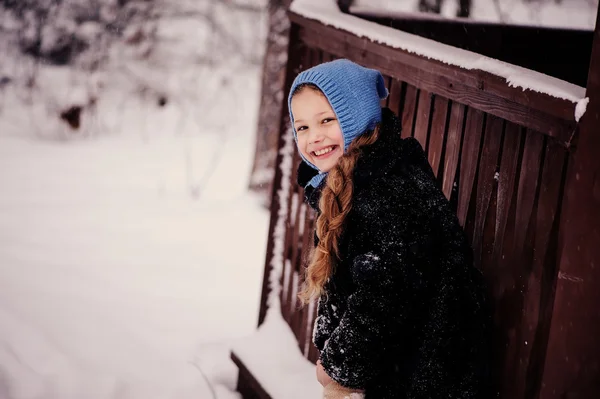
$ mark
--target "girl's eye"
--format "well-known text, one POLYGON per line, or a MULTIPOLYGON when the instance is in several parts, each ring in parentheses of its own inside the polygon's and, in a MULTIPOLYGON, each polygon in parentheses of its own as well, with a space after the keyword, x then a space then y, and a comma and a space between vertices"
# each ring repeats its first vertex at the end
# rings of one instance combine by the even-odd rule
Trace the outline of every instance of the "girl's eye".
POLYGON ((307 127, 305 126, 300 126, 297 128, 296 129, 297 132, 301 132, 307 129, 307 127))
POLYGON ((326 118, 321 122, 323 123, 327 123, 334 120, 334 118, 326 118))

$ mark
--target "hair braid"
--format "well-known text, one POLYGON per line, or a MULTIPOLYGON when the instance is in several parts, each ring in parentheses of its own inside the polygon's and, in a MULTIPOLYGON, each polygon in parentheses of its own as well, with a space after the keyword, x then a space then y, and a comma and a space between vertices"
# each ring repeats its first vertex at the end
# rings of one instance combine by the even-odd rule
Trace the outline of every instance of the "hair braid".
POLYGON ((321 295, 325 284, 332 274, 335 266, 340 259, 339 248, 339 242, 344 226, 345 220, 352 208, 353 188, 353 171, 362 147, 373 144, 378 139, 379 127, 370 132, 365 133, 352 142, 348 149, 339 159, 335 166, 329 171, 319 204, 320 214, 317 220, 316 230, 319 242, 312 255, 311 261, 306 271, 305 284, 299 296, 304 303, 308 303, 312 299, 321 295))

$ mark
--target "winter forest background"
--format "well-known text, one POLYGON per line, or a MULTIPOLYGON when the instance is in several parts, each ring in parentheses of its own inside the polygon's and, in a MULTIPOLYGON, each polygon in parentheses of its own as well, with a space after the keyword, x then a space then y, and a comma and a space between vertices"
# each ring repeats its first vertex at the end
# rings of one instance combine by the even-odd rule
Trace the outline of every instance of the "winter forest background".
MULTIPOLYGON (((139 398, 240 398, 234 391, 237 375, 227 350, 234 341, 253 332, 256 324, 269 216, 264 206, 274 163, 273 133, 278 127, 287 27, 285 0, 0 0, 0 399, 139 398)), ((598 0, 354 0, 353 7, 377 7, 389 10, 438 12, 446 17, 461 15, 484 21, 593 29, 598 0)))

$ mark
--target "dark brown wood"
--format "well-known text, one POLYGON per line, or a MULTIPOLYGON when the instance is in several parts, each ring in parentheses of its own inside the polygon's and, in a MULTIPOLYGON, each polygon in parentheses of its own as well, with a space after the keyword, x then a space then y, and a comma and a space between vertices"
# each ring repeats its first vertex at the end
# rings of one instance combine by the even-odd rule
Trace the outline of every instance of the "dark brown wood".
POLYGON ((574 114, 575 104, 569 101, 548 96, 544 94, 509 86, 504 79, 483 71, 469 70, 422 57, 399 49, 394 49, 381 44, 372 42, 366 38, 359 38, 352 34, 291 13, 290 17, 292 21, 302 26, 300 33, 302 41, 309 46, 323 49, 339 56, 350 58, 367 66, 376 68, 388 75, 405 81, 421 89, 434 93, 544 133, 557 138, 566 145, 575 127, 574 114))
POLYGON ((259 383, 251 372, 233 351, 231 354, 231 359, 238 368, 239 372, 238 376, 237 391, 241 394, 244 399, 271 399, 271 397, 259 383))
MULTIPOLYGON (((282 172, 280 168, 282 157, 282 150, 285 143, 284 136, 280 133, 286 131, 289 124, 289 117, 287 111, 287 107, 282 107, 282 115, 279 132, 278 149, 275 165, 275 173, 273 181, 272 195, 271 196, 272 200, 270 212, 271 217, 270 219, 264 271, 260 304, 258 325, 262 324, 266 315, 267 307, 267 301, 270 290, 269 287, 269 280, 271 269, 271 261, 273 257, 274 243, 274 235, 278 212, 281 206, 277 193, 282 183, 282 172)), ((299 40, 299 30, 298 26, 294 25, 290 29, 290 43, 288 47, 288 67, 286 73, 284 94, 283 98, 287 98, 292 83, 299 70, 291 66, 299 65, 302 52, 302 47, 299 40)))
POLYGON ((566 151, 553 141, 549 141, 546 146, 543 169, 540 182, 539 197, 536 204, 537 214, 533 215, 536 231, 531 269, 528 278, 524 301, 524 318, 522 322, 524 333, 522 337, 527 343, 524 348, 527 360, 526 383, 524 397, 533 397, 539 392, 544 362, 553 303, 557 269, 557 254, 558 220, 564 183, 566 151))
POLYGON ((446 126, 448 106, 448 100, 440 96, 434 96, 433 114, 431 123, 429 143, 428 154, 428 159, 436 176, 440 179, 440 169, 443 164, 442 162, 442 158, 447 128, 446 126))
POLYGON ((485 277, 490 289, 495 306, 494 319, 494 356, 495 362, 498 366, 494 368, 495 381, 499 390, 499 398, 517 398, 514 394, 515 364, 518 360, 518 351, 519 345, 517 333, 521 319, 523 295, 520 276, 523 272, 523 266, 514 250, 514 233, 516 229, 515 222, 517 190, 516 188, 522 150, 522 139, 521 128, 510 123, 506 123, 497 195, 496 210, 496 228, 493 254, 491 262, 485 265, 485 277))
POLYGON ((422 89, 419 94, 419 98, 416 116, 414 132, 414 136, 420 143, 423 148, 427 153, 427 145, 429 130, 429 125, 432 103, 432 94, 422 89))
POLYGON ((387 106, 397 115, 401 115, 400 109, 399 109, 401 101, 402 91, 402 83, 396 79, 392 79, 389 88, 389 99, 387 106))
POLYGON ((509 24, 490 23, 469 19, 432 18, 427 14, 408 13, 394 16, 394 13, 388 12, 380 16, 370 16, 359 14, 368 20, 455 47, 464 49, 512 64, 543 73, 585 87, 589 66, 593 32, 586 30, 551 28, 509 24))
MULTIPOLYGON (((284 257, 284 264, 282 265, 281 284, 286 290, 280 294, 281 302, 282 314, 285 320, 289 322, 292 316, 294 300, 293 295, 293 279, 292 279, 294 268, 293 260, 297 250, 296 222, 298 217, 297 208, 295 211, 292 204, 297 203, 297 198, 295 198, 298 186, 290 184, 288 193, 286 229, 285 233, 284 246, 285 250, 284 257), (287 293, 287 295, 282 294, 287 293)), ((298 152, 294 150, 293 161, 295 165, 300 159, 298 152)), ((295 181, 297 173, 295 168, 291 170, 291 181, 295 181)))
POLYGON ((452 103, 448 129, 444 165, 444 175, 442 185, 443 191, 446 197, 450 199, 456 176, 463 133, 465 108, 463 104, 457 103, 452 103))
POLYGON ((469 107, 468 112, 463 141, 460 165, 460 175, 459 192, 457 213, 459 221, 463 227, 465 226, 472 195, 479 158, 479 152, 481 143, 484 115, 481 111, 469 107))
POLYGON ((515 284, 518 288, 518 300, 521 315, 521 320, 517 322, 516 334, 508 349, 512 356, 510 361, 514 376, 509 392, 512 397, 523 398, 527 383, 527 367, 529 362, 530 350, 527 346, 531 344, 528 332, 528 326, 524 324, 525 314, 524 304, 528 283, 532 269, 532 263, 534 247, 535 225, 534 210, 536 206, 538 188, 544 143, 544 136, 534 131, 527 130, 521 165, 516 204, 514 241, 512 258, 520 266, 515 277, 515 284))
POLYGON ((402 128, 401 136, 404 138, 413 136, 414 125, 415 121, 415 110, 417 109, 418 91, 414 86, 407 85, 403 103, 402 107, 403 109, 401 118, 402 128))
MULTIPOLYGON (((385 86, 388 90, 389 93, 389 91, 391 86, 392 78, 388 76, 384 75, 383 75, 385 86)), ((388 107, 390 97, 389 95, 384 99, 380 100, 380 104, 382 108, 388 107)))
POLYGON ((518 190, 516 214, 516 225, 521 227, 515 233, 515 252, 520 255, 526 245, 526 237, 530 228, 530 223, 536 197, 541 157, 544 144, 544 136, 534 131, 527 130, 526 139, 521 167, 518 190))
MULTIPOLYGON (((482 258, 484 234, 484 225, 486 221, 493 193, 497 186, 497 181, 498 177, 494 174, 498 173, 499 157, 503 133, 503 120, 494 116, 489 115, 487 118, 482 151, 481 157, 479 162, 478 171, 477 193, 473 239, 474 258, 476 266, 482 268, 481 258, 482 258)), ((491 236, 493 241, 493 233, 491 236)))
POLYGON ((521 140, 521 128, 513 123, 507 122, 505 127, 503 147, 502 155, 498 180, 497 211, 495 234, 494 256, 497 262, 501 260, 499 258, 503 252, 505 234, 508 222, 508 216, 515 191, 515 187, 521 140))
POLYGON ((600 180, 600 136, 597 131, 600 123, 600 10, 598 10, 596 21, 587 88, 587 95, 590 99, 587 109, 580 122, 577 151, 572 158, 566 185, 564 211, 560 221, 558 278, 549 338, 539 399, 580 398, 600 398, 600 305, 600 180))

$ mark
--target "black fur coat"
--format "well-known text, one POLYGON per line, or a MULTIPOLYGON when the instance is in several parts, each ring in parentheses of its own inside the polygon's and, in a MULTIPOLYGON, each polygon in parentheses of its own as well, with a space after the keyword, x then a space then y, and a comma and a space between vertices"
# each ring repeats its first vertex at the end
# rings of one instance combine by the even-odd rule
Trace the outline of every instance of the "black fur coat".
MULTIPOLYGON (((342 258, 325 287, 327 294, 320 299, 313 340, 320 353, 320 359, 327 373, 337 382, 346 387, 366 389, 366 399, 406 398, 419 399, 488 399, 490 313, 487 306, 481 274, 472 264, 472 251, 453 211, 437 184, 432 170, 418 141, 412 138, 400 139, 400 122, 390 110, 384 109, 380 137, 375 144, 363 150, 355 165, 353 207, 346 220, 340 248, 342 258)), ((298 183, 304 186, 316 172, 302 162, 298 175, 298 183)), ((305 189, 306 201, 316 210, 321 189, 305 189)))

